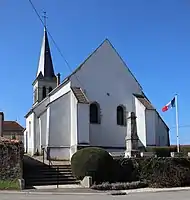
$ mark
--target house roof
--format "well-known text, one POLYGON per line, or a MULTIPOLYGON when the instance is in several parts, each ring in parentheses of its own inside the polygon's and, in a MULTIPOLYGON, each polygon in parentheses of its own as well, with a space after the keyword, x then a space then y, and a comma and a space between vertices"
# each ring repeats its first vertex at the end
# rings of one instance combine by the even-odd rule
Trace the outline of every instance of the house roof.
POLYGON ((3 121, 3 132, 6 131, 4 132, 17 131, 23 131, 24 129, 22 126, 15 121, 3 121))
POLYGON ((151 110, 155 110, 155 109, 151 103, 144 94, 133 94, 145 107, 146 109, 151 110))
POLYGON ((72 90, 74 94, 78 101, 78 103, 88 104, 89 102, 86 96, 81 88, 77 87, 71 87, 72 90))

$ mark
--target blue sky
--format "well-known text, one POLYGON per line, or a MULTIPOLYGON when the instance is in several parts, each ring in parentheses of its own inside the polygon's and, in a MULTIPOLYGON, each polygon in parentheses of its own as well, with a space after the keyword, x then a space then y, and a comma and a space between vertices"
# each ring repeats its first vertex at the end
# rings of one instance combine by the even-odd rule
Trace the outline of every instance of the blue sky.
MULTIPOLYGON (((105 38, 109 39, 143 87, 144 91, 171 129, 170 133, 171 143, 176 143, 175 120, 175 110, 171 110, 165 113, 161 113, 161 108, 172 99, 176 92, 179 96, 179 120, 180 126, 186 126, 180 128, 180 143, 190 144, 190 112, 189 103, 190 95, 189 91, 190 81, 190 1, 186 0, 160 0, 158 1, 146 0, 59 0, 49 1, 45 0, 32 0, 41 16, 45 9, 48 16, 47 24, 49 30, 72 68, 76 68, 105 38)), ((0 77, 1 90, 0 103, 0 110, 4 111, 6 120, 13 120, 17 119, 22 125, 25 125, 24 116, 30 108, 32 104, 32 83, 35 78, 39 56, 43 30, 42 26, 31 6, 27 0, 0 0, 0 22, 1 26, 0 39, 0 66, 1 70, 0 77)), ((61 73, 62 78, 71 73, 50 39, 52 54, 55 70, 61 73)))

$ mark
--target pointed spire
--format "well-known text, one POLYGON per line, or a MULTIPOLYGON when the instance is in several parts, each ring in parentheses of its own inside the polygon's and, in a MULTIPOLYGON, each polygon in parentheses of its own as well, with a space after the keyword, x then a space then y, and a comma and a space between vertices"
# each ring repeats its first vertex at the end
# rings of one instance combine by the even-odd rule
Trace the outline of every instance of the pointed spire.
POLYGON ((38 68, 37 74, 37 78, 39 75, 43 75, 43 77, 47 77, 50 78, 55 77, 53 65, 51 55, 49 44, 46 28, 46 25, 44 28, 44 34, 42 43, 40 56, 38 68))

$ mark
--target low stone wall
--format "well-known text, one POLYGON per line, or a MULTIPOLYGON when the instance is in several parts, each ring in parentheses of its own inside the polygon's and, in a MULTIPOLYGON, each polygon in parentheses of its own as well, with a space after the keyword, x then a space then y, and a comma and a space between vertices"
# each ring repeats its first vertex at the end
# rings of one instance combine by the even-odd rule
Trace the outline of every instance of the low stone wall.
POLYGON ((10 140, 0 137, 0 180, 10 180, 21 179, 22 177, 22 164, 24 151, 23 144, 20 142, 16 140, 10 140))

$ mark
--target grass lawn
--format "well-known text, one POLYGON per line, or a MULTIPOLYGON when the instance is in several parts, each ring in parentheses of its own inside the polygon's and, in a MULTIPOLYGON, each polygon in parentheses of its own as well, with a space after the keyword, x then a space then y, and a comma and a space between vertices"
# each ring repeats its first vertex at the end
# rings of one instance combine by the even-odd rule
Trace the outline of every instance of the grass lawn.
POLYGON ((20 190, 19 184, 18 180, 8 181, 4 181, 0 180, 0 190, 20 190))

